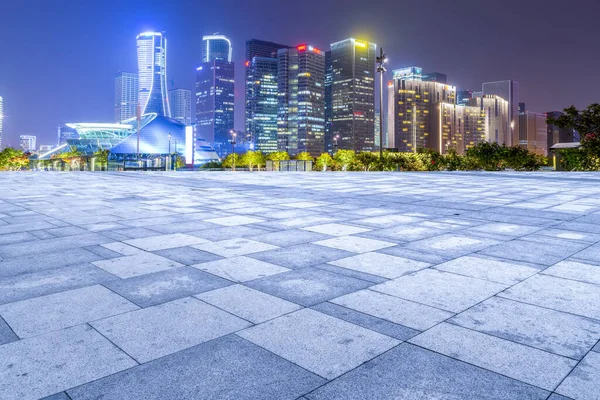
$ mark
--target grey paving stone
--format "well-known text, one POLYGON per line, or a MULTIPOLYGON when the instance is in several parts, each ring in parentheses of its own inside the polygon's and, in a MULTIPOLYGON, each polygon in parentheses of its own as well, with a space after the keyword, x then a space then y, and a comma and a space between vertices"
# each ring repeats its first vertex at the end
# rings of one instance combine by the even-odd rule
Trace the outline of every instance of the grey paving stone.
POLYGON ((112 232, 126 237, 132 239, 155 236, 159 234, 159 233, 150 229, 141 227, 137 228, 130 227, 128 228, 119 229, 112 231, 112 232))
POLYGON ((247 216, 228 216, 226 217, 221 217, 206 219, 205 221, 215 224, 225 226, 236 226, 245 225, 263 222, 266 219, 247 216))
POLYGON ((387 281, 388 279, 382 277, 361 272, 356 270, 339 267, 333 265, 327 264, 314 265, 314 268, 316 268, 343 275, 363 280, 374 283, 382 283, 387 281))
POLYGON ((8 234, 0 235, 0 246, 15 243, 31 241, 38 238, 31 233, 27 232, 21 232, 17 233, 12 233, 8 234))
POLYGON ((106 243, 99 246, 126 256, 140 254, 145 254, 146 252, 136 247, 127 244, 122 242, 114 242, 110 243, 106 243))
POLYGON ((549 396, 549 392, 454 359, 408 344, 402 344, 305 396, 308 400, 361 400, 366 399, 389 400, 428 400, 433 399, 456 400, 506 400, 510 399, 531 400, 544 400, 549 396))
POLYGON ((333 379, 397 345, 400 341, 310 309, 303 309, 253 327, 237 333, 240 336, 327 379, 333 379))
POLYGON ((112 274, 124 279, 147 274, 171 269, 183 266, 184 265, 154 254, 145 252, 142 253, 115 258, 93 262, 94 265, 112 274))
POLYGON ((507 288, 507 285, 502 284, 431 269, 425 269, 372 287, 373 290, 456 313, 460 312, 490 297, 507 288))
POLYGON ((0 346, 0 387, 3 393, 2 397, 7 399, 34 400, 104 377, 137 365, 137 363, 90 327, 85 324, 0 346))
POLYGON ((46 230, 46 231, 50 233, 56 237, 66 237, 78 235, 88 234, 91 232, 87 230, 76 226, 66 226, 68 227, 63 227, 50 229, 46 230))
POLYGON ((573 255, 573 257, 580 259, 588 260, 594 263, 595 264, 600 265, 600 244, 595 244, 578 253, 573 255))
POLYGON ((538 231, 543 228, 533 226, 512 224, 502 223, 495 222, 477 226, 470 228, 465 232, 480 232, 487 233, 504 235, 513 237, 517 237, 527 235, 538 231))
POLYGON ((600 321, 595 320, 510 300, 494 297, 456 316, 449 321, 458 325, 560 355, 579 360, 592 348, 600 336, 600 321))
POLYGON ((297 310, 303 307, 298 305, 268 294, 240 285, 234 285, 196 295, 197 298, 253 323, 257 324, 297 310))
POLYGON ((329 237, 327 235, 300 229, 291 229, 293 230, 279 231, 268 233, 260 234, 252 237, 252 239, 265 243, 281 247, 285 247, 323 240, 329 237))
POLYGON ((549 400, 573 400, 573 399, 553 393, 548 399, 549 400))
POLYGON ((432 264, 439 264, 447 261, 455 257, 453 257, 431 253, 426 253, 422 251, 415 250, 409 249, 401 245, 393 247, 385 248, 377 251, 377 253, 387 254, 410 259, 418 261, 426 262, 432 264))
POLYGON ((347 257, 354 255, 354 253, 342 250, 310 244, 291 246, 274 250, 251 254, 250 257, 289 268, 299 268, 308 267, 347 257))
POLYGON ((219 256, 190 247, 180 247, 176 248, 157 251, 154 253, 161 256, 172 260, 185 265, 189 265, 221 259, 221 257, 219 256))
POLYGON ((311 306, 354 291, 366 288, 373 283, 318 269, 307 267, 247 282, 245 285, 252 288, 287 300, 305 306, 311 306))
POLYGON ((138 309, 139 308, 120 296, 101 286, 96 285, 7 304, 0 306, 0 314, 18 336, 22 338, 29 337, 64 328, 73 326, 109 316, 138 309))
POLYGON ((441 255, 447 257, 453 258, 469 254, 498 244, 500 242, 490 239, 473 237, 450 233, 408 243, 404 247, 411 250, 427 252, 441 255))
MULTIPOLYGON (((195 236, 212 241, 219 241, 242 237, 246 237, 253 238, 259 235, 270 233, 270 230, 264 229, 259 229, 258 227, 250 225, 251 226, 244 226, 224 227, 213 229, 187 232, 187 234, 195 236)), ((267 240, 263 243, 269 243, 267 240)))
POLYGON ((371 252, 388 247, 392 247, 396 245, 395 243, 372 239, 355 236, 339 236, 332 238, 315 242, 314 244, 357 253, 362 253, 371 252))
POLYGON ((6 258, 19 257, 25 254, 29 255, 34 254, 47 253, 61 251, 88 246, 110 242, 109 238, 98 234, 90 233, 70 237, 67 241, 63 238, 56 238, 38 241, 34 247, 28 242, 23 242, 0 246, 0 257, 6 258))
POLYGON ((600 241, 600 234, 597 234, 580 231, 574 231, 563 229, 548 228, 537 232, 536 231, 536 235, 547 236, 555 238, 586 242, 591 243, 595 243, 600 241))
POLYGON ((30 232, 31 234, 39 239, 43 239, 41 240, 48 239, 56 237, 50 233, 49 233, 45 231, 41 230, 39 231, 32 231, 30 232))
POLYGON ((600 286, 596 285, 539 274, 532 277, 512 287, 504 292, 498 295, 502 297, 557 310, 571 313, 591 318, 600 319, 600 309, 598 306, 598 300, 600 297, 600 286))
POLYGON ((481 251, 480 254, 484 254, 512 260, 530 262, 549 266, 557 263, 567 258, 580 251, 589 245, 563 240, 555 240, 549 237, 545 243, 535 242, 523 239, 506 242, 490 248, 481 251))
POLYGON ((190 267, 182 267, 131 278, 122 280, 114 280, 103 284, 108 288, 141 307, 146 307, 189 296, 230 285, 233 284, 229 281, 190 267))
POLYGON ((553 391, 575 366, 577 361, 502 339, 450 324, 443 323, 411 339, 412 343, 504 375, 547 390, 553 391))
POLYGON ((73 400, 89 400, 101 398, 137 400, 194 399, 252 400, 295 400, 301 395, 323 384, 325 380, 233 334, 191 348, 68 391, 73 400))
POLYGON ((545 269, 542 273, 548 275, 580 281, 593 284, 600 285, 600 265, 592 265, 584 263, 569 261, 563 261, 549 268, 545 269))
POLYGON ((539 272, 539 269, 513 262, 509 262, 478 257, 464 256, 436 266, 435 269, 473 277, 510 285, 515 284, 539 272))
POLYGON ((237 282, 244 282, 285 272, 289 271, 289 269, 270 263, 243 256, 234 257, 192 265, 192 267, 199 269, 229 280, 237 282))
POLYGON ((599 352, 600 352, 600 342, 598 342, 598 343, 592 350, 592 351, 599 352))
POLYGON ((141 249, 147 251, 157 251, 199 244, 208 242, 207 240, 193 236, 180 233, 173 233, 175 234, 164 235, 135 239, 126 240, 124 243, 141 249))
POLYGON ((420 331, 376 317, 348 308, 329 302, 324 302, 311 307, 313 309, 320 312, 363 327, 390 337, 403 341, 415 336, 420 333, 420 331))
POLYGON ((0 278, 0 304, 4 304, 63 291, 102 283, 117 279, 117 277, 104 271, 90 264, 81 264, 83 265, 70 266, 14 276, 0 278))
POLYGON ((374 252, 369 252, 350 257, 329 262, 331 264, 340 267, 354 270, 391 279, 399 277, 408 273, 417 271, 430 266, 431 264, 385 254, 374 252))
POLYGON ((355 226, 338 223, 330 223, 328 224, 324 224, 306 227, 302 228, 302 230, 324 234, 330 236, 346 236, 353 235, 370 231, 372 229, 355 226))
POLYGON ((139 362, 145 362, 156 359, 242 329, 251 325, 250 323, 194 298, 189 297, 132 312, 115 316, 92 322, 91 325, 128 354, 139 362))
POLYGON ((89 251, 99 256, 104 259, 112 258, 116 258, 122 256, 122 254, 118 253, 100 245, 95 245, 91 246, 85 247, 85 250, 89 251))
POLYGON ((195 220, 191 220, 191 221, 175 223, 160 225, 154 225, 148 226, 148 228, 157 232, 164 233, 185 233, 199 231, 201 230, 218 228, 220 226, 211 223, 195 220))
POLYGON ((354 221, 354 223, 367 226, 374 227, 384 228, 399 225, 414 224, 422 221, 422 219, 414 216, 398 214, 390 214, 386 215, 378 216, 374 216, 367 218, 361 219, 354 221))
POLYGON ((579 400, 595 400, 599 398, 600 390, 600 353, 590 352, 565 380, 560 385, 556 392, 579 400))
POLYGON ((19 339, 18 337, 0 316, 0 345, 6 344, 15 341, 19 339))
POLYGON ((381 238, 381 239, 396 242, 409 242, 441 235, 446 233, 446 230, 435 227, 423 226, 420 224, 412 224, 408 225, 402 225, 389 228, 375 230, 361 235, 362 236, 381 238))
POLYGON ((209 242, 202 244, 192 246, 192 247, 214 254, 224 257, 234 257, 276 249, 279 247, 268 244, 244 238, 235 238, 216 242, 209 242))
POLYGON ((54 395, 49 396, 42 399, 40 400, 71 400, 71 398, 65 393, 67 392, 61 392, 54 395))

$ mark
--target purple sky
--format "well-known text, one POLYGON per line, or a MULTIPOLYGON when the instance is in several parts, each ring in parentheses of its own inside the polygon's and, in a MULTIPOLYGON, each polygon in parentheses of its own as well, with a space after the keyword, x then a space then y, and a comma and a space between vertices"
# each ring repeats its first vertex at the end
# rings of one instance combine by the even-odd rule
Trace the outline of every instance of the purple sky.
POLYGON ((521 0, 483 1, 479 0, 429 1, 380 0, 374 1, 336 0, 304 0, 293 3, 287 0, 172 0, 168 1, 138 0, 36 0, 6 1, 0 7, 0 96, 4 97, 4 144, 17 145, 20 134, 38 135, 38 144, 55 144, 57 125, 69 122, 113 122, 113 75, 118 71, 137 71, 135 36, 145 30, 165 31, 169 41, 168 73, 175 86, 194 90, 195 66, 200 60, 202 34, 221 32, 233 40, 236 68, 236 129, 243 129, 243 69, 245 41, 251 37, 294 45, 307 42, 326 50, 330 43, 350 37, 365 38, 383 46, 390 60, 389 69, 412 65, 422 66, 424 70, 446 73, 450 83, 461 89, 480 90, 481 82, 508 79, 518 80, 521 86, 521 99, 530 111, 544 112, 574 105, 581 107, 600 100, 600 3, 594 0, 574 0, 567 2, 552 0, 521 0))

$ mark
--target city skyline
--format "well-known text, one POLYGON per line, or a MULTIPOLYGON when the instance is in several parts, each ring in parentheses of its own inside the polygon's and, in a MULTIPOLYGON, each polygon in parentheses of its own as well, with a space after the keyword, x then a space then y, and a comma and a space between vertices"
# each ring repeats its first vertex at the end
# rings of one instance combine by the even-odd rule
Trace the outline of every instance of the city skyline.
MULTIPOLYGON (((3 12, 11 22, 1 28, 17 28, 11 36, 17 38, 6 48, 9 62, 0 64, 0 94, 4 99, 4 144, 15 146, 19 135, 26 131, 36 134, 42 142, 51 142, 58 125, 77 120, 106 121, 113 119, 114 111, 112 105, 114 74, 118 71, 136 71, 135 36, 147 30, 165 31, 169 38, 168 89, 178 88, 193 89, 195 79, 194 68, 201 60, 201 37, 219 31, 232 39, 233 61, 240 65, 244 62, 244 42, 252 38, 294 45, 307 42, 328 50, 331 43, 346 37, 362 37, 383 46, 390 59, 391 69, 420 64, 428 71, 438 71, 448 76, 448 83, 462 90, 478 91, 483 81, 512 80, 520 82, 521 97, 533 112, 560 110, 572 104, 582 107, 597 100, 600 84, 594 78, 594 54, 585 57, 586 63, 572 65, 572 60, 582 59, 593 44, 592 10, 539 10, 534 6, 511 1, 501 10, 485 7, 477 12, 465 5, 438 5, 435 15, 425 17, 423 5, 405 4, 403 16, 385 17, 393 3, 385 2, 370 14, 358 2, 350 1, 334 20, 326 18, 335 11, 335 6, 310 1, 303 5, 320 11, 310 26, 293 21, 287 23, 269 22, 288 9, 270 1, 259 1, 265 12, 255 16, 257 5, 242 5, 233 13, 227 2, 208 6, 200 21, 187 21, 182 17, 198 9, 198 5, 178 4, 164 9, 164 2, 151 2, 134 18, 125 19, 97 6, 83 8, 76 2, 62 1, 65 21, 94 15, 94 23, 86 26, 75 24, 67 28, 48 19, 49 5, 32 11, 23 5, 9 4, 3 12), (433 39, 442 29, 431 24, 431 35, 417 35, 418 21, 441 21, 443 16, 454 18, 454 27, 485 20, 487 31, 470 37, 470 51, 466 52, 457 42, 466 33, 457 31, 456 47, 449 41, 442 43, 433 39), (54 28, 47 31, 48 38, 57 48, 45 47, 35 55, 31 50, 31 37, 25 32, 34 24, 42 29, 50 23, 54 28), (509 15, 517 23, 526 23, 524 16, 533 11, 545 13, 545 18, 537 18, 517 34, 508 29, 500 33, 502 23, 509 15), (84 31, 88 42, 83 45, 71 39, 84 31), (33 68, 41 63, 39 56, 44 57, 44 75, 33 68), (557 29, 551 31, 538 28, 549 23, 556 23, 557 29), (579 30, 583 33, 579 42, 573 43, 568 38, 576 35, 579 30), (115 24, 114 32, 105 32, 106 24, 115 24), (245 22, 250 12, 256 17, 251 24, 245 22), (517 41, 524 36, 528 37, 529 46, 517 41), (564 52, 560 57, 552 57, 551 50, 564 52), (36 119, 29 116, 31 108, 36 110, 36 119), (44 79, 48 74, 54 74, 55 80, 44 79), (520 13, 505 11, 512 7, 520 13)), ((244 130, 244 68, 236 68, 235 129, 244 130)), ((135 8, 138 2, 132 0, 125 8, 135 8)))

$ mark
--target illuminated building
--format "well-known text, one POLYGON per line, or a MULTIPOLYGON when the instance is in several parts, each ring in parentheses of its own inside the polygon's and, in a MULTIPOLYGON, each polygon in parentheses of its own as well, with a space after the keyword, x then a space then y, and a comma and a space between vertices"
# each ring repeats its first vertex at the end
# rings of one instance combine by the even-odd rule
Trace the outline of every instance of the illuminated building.
POLYGON ((339 149, 349 149, 357 151, 371 151, 375 150, 374 135, 375 89, 375 60, 376 44, 351 38, 331 44, 331 72, 332 76, 331 91, 326 101, 331 105, 331 128, 327 142, 332 143, 334 138, 340 136, 337 141, 339 149))
MULTIPOLYGON (((580 136, 576 131, 572 129, 566 130, 550 124, 547 124, 547 142, 548 146, 547 153, 551 154, 550 147, 558 143, 565 143, 576 142, 580 141, 580 136)), ((552 118, 556 119, 560 117, 564 113, 557 111, 553 111, 546 113, 547 118, 552 118)))
POLYGON ((137 36, 138 75, 139 81, 139 93, 138 97, 140 105, 140 112, 142 115, 148 113, 155 113, 160 116, 171 116, 168 96, 167 83, 167 40, 162 33, 156 32, 145 32, 137 36))
POLYGON ((482 109, 478 107, 457 105, 452 103, 440 102, 433 106, 431 110, 431 132, 428 143, 428 147, 444 154, 453 149, 462 154, 469 148, 481 142, 486 141, 486 112, 482 109))
POLYGON ((285 151, 293 155, 306 151, 315 157, 319 156, 324 150, 325 118, 324 112, 325 104, 324 92, 325 70, 325 53, 318 48, 308 45, 300 45, 295 48, 287 49, 279 49, 278 54, 278 116, 277 120, 278 134, 278 149, 285 151))
POLYGON ((20 138, 20 149, 26 152, 32 152, 36 150, 36 136, 28 135, 21 135, 20 138))
POLYGON ((218 59, 214 59, 201 64, 197 69, 196 84, 196 130, 197 136, 205 139, 213 145, 218 154, 222 157, 226 156, 231 151, 230 140, 230 132, 234 127, 234 63, 218 59))
POLYGON ((511 134, 510 109, 509 102, 500 96, 492 95, 483 95, 472 99, 469 105, 480 108, 485 114, 486 121, 485 126, 486 135, 485 140, 489 142, 495 142, 501 144, 507 144, 507 141, 511 134))
POLYGON ((171 107, 171 117, 175 120, 187 126, 192 125, 192 114, 191 95, 191 91, 186 89, 174 89, 169 92, 169 95, 171 107))
POLYGON ((548 127, 546 121, 546 114, 535 113, 526 111, 524 105, 521 109, 522 111, 519 115, 519 146, 539 155, 544 156, 548 156, 548 127))
POLYGON ((325 151, 331 153, 335 152, 335 141, 333 140, 332 127, 333 112, 332 95, 333 72, 332 57, 332 52, 328 50, 325 54, 325 77, 324 84, 325 106, 324 112, 325 120, 325 151))
POLYGON ((203 36, 202 43, 202 62, 209 62, 213 60, 221 60, 231 62, 232 60, 232 50, 231 41, 224 35, 215 34, 213 35, 209 35, 203 36))
POLYGON ((427 73, 422 75, 422 80, 425 81, 429 81, 441 83, 446 84, 447 82, 447 77, 445 74, 437 72, 430 72, 432 73, 427 73))
POLYGON ((3 99, 0 95, 0 150, 2 147, 2 138, 3 120, 4 116, 3 109, 3 99))
POLYGON ((246 132, 253 137, 255 145, 255 149, 265 153, 269 153, 277 151, 278 147, 277 137, 278 133, 277 128, 278 100, 278 58, 254 56, 246 67, 246 132))
POLYGON ((462 105, 466 105, 470 104, 473 97, 473 91, 467 90, 459 90, 461 91, 457 91, 457 104, 462 105))
POLYGON ((58 127, 57 138, 58 139, 57 144, 59 146, 65 144, 70 139, 75 139, 79 138, 77 131, 67 126, 60 126, 58 127))
POLYGON ((423 76, 422 72, 422 68, 413 66, 409 67, 398 69, 392 70, 393 79, 401 79, 413 81, 421 81, 423 76))
POLYGON ((139 91, 139 83, 138 74, 124 72, 120 72, 115 75, 114 98, 114 121, 118 123, 131 118, 136 117, 139 91))
POLYGON ((511 133, 506 137, 505 142, 498 142, 501 144, 505 143, 508 146, 517 145, 519 142, 519 120, 518 116, 519 98, 519 83, 511 80, 504 80, 506 81, 490 82, 483 83, 482 88, 483 95, 497 95, 509 102, 509 122, 511 129, 511 133))

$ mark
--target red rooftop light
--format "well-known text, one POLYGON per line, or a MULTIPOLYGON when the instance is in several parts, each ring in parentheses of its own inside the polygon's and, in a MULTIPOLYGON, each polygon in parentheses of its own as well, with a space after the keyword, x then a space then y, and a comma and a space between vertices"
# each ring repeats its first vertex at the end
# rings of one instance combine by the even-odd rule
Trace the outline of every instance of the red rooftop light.
POLYGON ((307 45, 299 45, 298 47, 297 45, 297 50, 300 51, 305 51, 307 49, 307 45))

